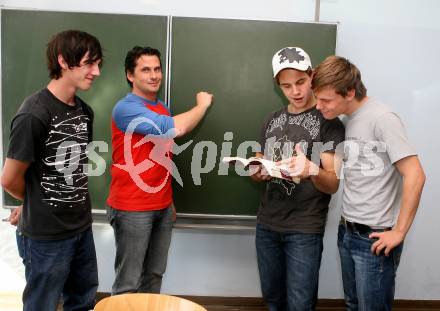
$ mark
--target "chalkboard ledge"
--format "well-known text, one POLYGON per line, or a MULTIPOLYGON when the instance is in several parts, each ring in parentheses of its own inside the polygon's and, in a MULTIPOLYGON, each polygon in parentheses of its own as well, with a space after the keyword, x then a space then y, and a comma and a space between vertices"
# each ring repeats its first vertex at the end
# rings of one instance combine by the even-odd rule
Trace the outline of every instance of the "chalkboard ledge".
MULTIPOLYGON (((223 230, 240 231, 255 231, 256 223, 256 216, 240 215, 228 215, 206 214, 199 214, 177 213, 177 220, 173 227, 177 229, 186 229, 209 230, 218 230, 225 231, 223 230)), ((93 209, 92 214, 94 221, 100 223, 104 223, 108 222, 105 210, 93 209)))
MULTIPOLYGON (((223 231, 225 230, 236 231, 255 231, 256 223, 256 216, 240 215, 228 215, 206 214, 199 214, 177 213, 177 220, 173 227, 177 229, 186 229, 209 230, 219 230, 223 231)), ((108 223, 108 221, 105 210, 99 209, 92 209, 92 215, 94 223, 108 223)), ((15 209, 17 206, 4 205, 3 209, 15 209)))

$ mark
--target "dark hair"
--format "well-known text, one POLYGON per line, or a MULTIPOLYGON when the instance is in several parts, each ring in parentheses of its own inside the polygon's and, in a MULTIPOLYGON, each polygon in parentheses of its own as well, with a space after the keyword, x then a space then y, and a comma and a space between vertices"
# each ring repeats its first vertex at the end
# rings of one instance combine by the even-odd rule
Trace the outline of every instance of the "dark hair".
POLYGON ((47 64, 49 72, 49 77, 52 79, 59 79, 62 75, 62 69, 58 61, 58 56, 61 55, 67 64, 69 69, 79 66, 83 57, 88 53, 88 58, 86 63, 90 64, 103 59, 102 49, 99 40, 92 35, 82 31, 74 30, 68 30, 56 34, 51 39, 47 45, 46 58, 47 56, 47 64))
MULTIPOLYGON (((291 68, 285 68, 283 69, 277 73, 277 74, 274 79, 278 86, 279 84, 280 86, 279 79, 279 75, 281 72, 282 71, 286 69, 291 69, 299 71, 302 71, 297 69, 291 68)), ((307 70, 301 72, 305 72, 309 77, 312 77, 313 73, 313 71, 311 67, 308 67, 307 70)))
POLYGON ((362 100, 367 94, 367 90, 362 81, 359 69, 347 59, 339 56, 329 56, 320 64, 315 68, 312 80, 312 88, 315 92, 325 87, 330 87, 334 89, 336 93, 344 97, 345 97, 350 90, 355 90, 355 98, 358 100, 362 100))
POLYGON ((137 61, 142 55, 157 56, 159 60, 161 68, 162 68, 162 66, 160 58, 161 54, 160 53, 157 49, 149 47, 145 47, 135 46, 129 51, 127 53, 125 60, 125 72, 127 81, 130 87, 132 87, 132 82, 128 80, 127 75, 127 73, 133 74, 137 63, 137 61))

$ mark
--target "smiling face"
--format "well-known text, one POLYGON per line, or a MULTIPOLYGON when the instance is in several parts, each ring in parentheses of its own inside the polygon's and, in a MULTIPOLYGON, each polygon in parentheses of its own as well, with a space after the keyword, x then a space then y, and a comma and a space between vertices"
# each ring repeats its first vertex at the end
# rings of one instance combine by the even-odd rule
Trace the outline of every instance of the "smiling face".
POLYGON ((335 89, 328 87, 323 88, 315 91, 314 94, 316 103, 316 107, 322 114, 326 119, 333 119, 343 114, 347 114, 351 113, 350 104, 354 97, 354 91, 349 91, 346 97, 336 93, 335 89))
POLYGON ((162 70, 159 58, 154 55, 142 55, 136 60, 136 65, 133 72, 127 72, 127 78, 132 84, 132 89, 133 93, 139 96, 152 100, 156 100, 157 93, 160 89, 162 78, 162 70))
POLYGON ((284 69, 278 74, 278 78, 279 86, 289 102, 288 111, 294 113, 300 113, 311 108, 315 105, 313 96, 311 88, 311 76, 306 72, 293 69, 284 69))
POLYGON ((68 66, 61 56, 59 56, 59 60, 62 70, 62 74, 61 78, 68 82, 75 90, 79 90, 86 91, 92 86, 94 79, 100 75, 100 68, 101 60, 97 60, 89 64, 89 57, 87 52, 81 60, 78 66, 70 68, 68 66))

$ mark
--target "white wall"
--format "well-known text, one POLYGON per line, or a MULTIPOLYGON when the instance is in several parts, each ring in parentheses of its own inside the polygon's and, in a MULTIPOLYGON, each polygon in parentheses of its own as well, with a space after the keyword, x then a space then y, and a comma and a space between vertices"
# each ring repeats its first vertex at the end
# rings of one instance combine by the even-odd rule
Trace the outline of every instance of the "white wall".
MULTIPOLYGON (((440 185, 439 166, 436 158, 440 151, 438 139, 440 132, 440 122, 435 122, 434 117, 440 102, 438 73, 440 68, 438 58, 440 54, 439 31, 440 2, 433 0, 409 1, 405 0, 321 0, 321 21, 339 22, 337 54, 350 58, 361 70, 370 96, 380 98, 401 115, 410 136, 418 151, 428 177, 418 215, 405 243, 405 247, 398 273, 396 299, 440 299, 440 244, 435 239, 440 236, 440 226, 437 225, 440 213, 436 207, 439 197, 436 191, 440 185)), ((179 229, 174 231, 170 253, 168 269, 164 280, 163 291, 172 294, 220 296, 260 296, 253 233, 246 233, 179 229)), ((314 0, 243 1, 159 0, 105 1, 1 0, 2 7, 47 10, 143 14, 294 21, 312 21, 314 17, 314 0)), ((339 215, 338 195, 333 200, 326 231, 319 294, 320 298, 343 298, 338 255, 336 249, 336 232, 339 215)), ((100 291, 109 291, 113 278, 114 241, 110 227, 105 224, 95 224, 94 228, 100 271, 100 291)))
POLYGON ((378 0, 360 1, 323 1, 321 20, 340 21, 339 33, 338 54, 348 57, 359 66, 370 95, 379 98, 392 107, 402 118, 410 138, 418 151, 427 176, 427 180, 417 216, 405 243, 404 251, 398 272, 396 294, 396 298, 419 299, 440 299, 440 244, 436 240, 440 235, 438 202, 440 198, 438 190, 440 185, 438 154, 440 154, 440 145, 436 136, 440 134, 440 125, 435 118, 435 114, 439 112, 440 96, 439 60, 440 50, 440 21, 438 17, 440 10, 440 2, 433 0, 411 1, 382 1, 378 0))

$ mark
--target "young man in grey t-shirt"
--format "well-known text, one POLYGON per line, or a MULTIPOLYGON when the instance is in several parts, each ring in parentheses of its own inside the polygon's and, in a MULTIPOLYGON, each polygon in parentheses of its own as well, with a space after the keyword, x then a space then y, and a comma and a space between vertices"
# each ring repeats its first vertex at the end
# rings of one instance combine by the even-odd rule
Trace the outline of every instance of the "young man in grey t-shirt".
POLYGON ((326 119, 333 119, 342 114, 347 115, 346 126, 346 140, 344 146, 343 178, 345 179, 343 191, 342 216, 338 234, 338 247, 340 253, 345 300, 348 310, 391 310, 394 296, 395 276, 403 246, 403 242, 416 214, 425 180, 425 176, 417 155, 407 138, 404 127, 399 117, 379 101, 369 98, 365 87, 362 82, 359 70, 344 57, 330 56, 315 69, 312 84, 318 108, 326 119))

